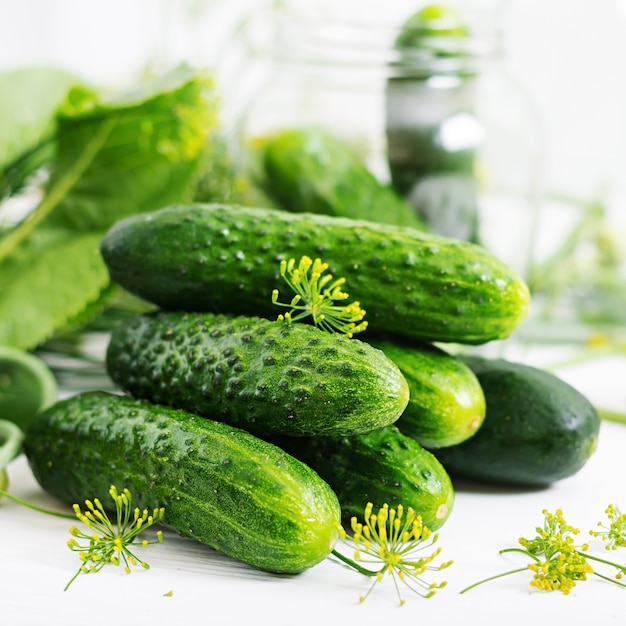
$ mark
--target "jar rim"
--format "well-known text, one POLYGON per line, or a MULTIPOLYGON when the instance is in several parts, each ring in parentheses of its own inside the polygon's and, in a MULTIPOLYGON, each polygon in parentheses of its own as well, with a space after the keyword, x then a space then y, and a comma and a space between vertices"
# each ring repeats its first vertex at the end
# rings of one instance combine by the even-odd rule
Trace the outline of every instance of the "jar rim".
POLYGON ((391 75, 417 77, 422 74, 477 73, 480 64, 486 59, 497 57, 500 53, 500 30, 490 27, 463 37, 454 37, 438 35, 420 37, 420 48, 402 48, 394 45, 404 25, 382 20, 378 23, 363 19, 325 19, 321 17, 298 20, 288 13, 274 16, 274 36, 271 40, 269 54, 278 63, 323 68, 335 63, 343 67, 360 68, 372 67, 383 68, 391 75))

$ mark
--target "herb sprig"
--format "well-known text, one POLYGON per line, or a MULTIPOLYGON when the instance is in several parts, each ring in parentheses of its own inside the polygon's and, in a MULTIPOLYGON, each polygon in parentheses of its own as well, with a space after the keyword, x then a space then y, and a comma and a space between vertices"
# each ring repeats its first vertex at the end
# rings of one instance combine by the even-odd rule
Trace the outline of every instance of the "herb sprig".
POLYGON ((295 293, 289 304, 278 302, 279 290, 275 288, 272 293, 272 303, 290 309, 287 313, 279 315, 279 319, 291 323, 311 316, 315 325, 327 331, 344 333, 349 337, 367 328, 367 321, 363 321, 366 312, 357 301, 347 304, 335 304, 347 300, 350 296, 341 289, 346 282, 345 278, 333 279, 333 275, 327 272, 329 265, 318 258, 314 260, 305 255, 300 260, 296 267, 295 259, 282 260, 280 266, 280 275, 295 293))
POLYGON ((138 507, 132 508, 132 497, 128 488, 119 493, 115 486, 110 486, 109 494, 114 502, 116 514, 116 526, 113 525, 99 499, 86 500, 84 512, 76 503, 73 508, 77 518, 87 527, 91 534, 72 526, 69 531, 72 537, 67 543, 68 547, 79 554, 82 564, 66 586, 65 591, 81 573, 94 573, 99 571, 107 564, 118 566, 123 564, 126 572, 131 573, 131 566, 140 566, 145 569, 149 569, 149 564, 139 558, 130 550, 131 546, 145 546, 156 543, 161 543, 163 539, 162 531, 158 530, 154 541, 143 540, 137 543, 135 539, 144 530, 161 521, 164 514, 164 508, 155 508, 150 515, 148 508, 141 511, 138 507), (78 540, 87 542, 82 544, 78 540))
MULTIPOLYGON (((162 521, 165 511, 163 507, 154 509, 151 514, 147 509, 133 508, 131 492, 125 487, 120 493, 114 485, 110 487, 109 494, 113 500, 115 513, 115 524, 109 517, 106 509, 99 499, 86 500, 84 510, 77 504, 73 504, 74 516, 41 507, 6 492, 8 480, 4 466, 0 465, 0 495, 16 503, 41 513, 73 520, 77 519, 86 526, 86 532, 73 524, 69 530, 71 537, 67 544, 71 551, 77 552, 82 564, 63 589, 66 591, 81 573, 97 573, 107 564, 118 566, 123 565, 126 573, 130 573, 133 566, 149 569, 148 563, 137 557, 131 548, 142 547, 163 542, 163 535, 161 530, 156 531, 156 540, 137 540, 139 534, 162 521)), ((0 419, 0 427, 4 423, 0 419)))
MULTIPOLYGON (((553 514, 544 508, 542 512, 544 516, 543 524, 536 527, 536 536, 530 539, 522 537, 518 541, 522 547, 514 547, 501 550, 500 554, 517 552, 525 555, 531 559, 530 564, 479 581, 463 589, 460 593, 464 593, 484 583, 512 574, 528 571, 534 573, 529 585, 540 590, 548 592, 558 590, 567 596, 578 582, 587 580, 592 575, 625 588, 626 584, 619 582, 626 570, 626 566, 611 562, 591 554, 587 542, 576 546, 575 537, 581 533, 579 529, 568 524, 564 518, 562 510, 558 508, 553 514), (617 573, 612 577, 595 570, 590 562, 602 564, 616 569, 617 573)), ((624 518, 617 512, 617 508, 611 504, 607 509, 612 524, 604 531, 590 531, 590 535, 608 537, 614 546, 626 544, 626 540, 624 518)))
POLYGON ((400 505, 396 508, 390 508, 386 503, 375 513, 372 503, 368 503, 364 512, 364 524, 354 516, 351 521, 351 534, 340 528, 340 538, 344 545, 353 549, 353 555, 351 559, 335 548, 331 554, 360 573, 375 579, 366 594, 360 598, 361 603, 365 601, 377 584, 382 581, 386 573, 392 577, 400 605, 404 605, 405 601, 400 592, 400 583, 404 584, 412 592, 424 598, 430 598, 440 589, 446 586, 446 582, 434 583, 428 582, 422 577, 426 572, 443 570, 451 565, 453 561, 448 561, 436 566, 432 564, 442 550, 438 547, 424 556, 421 552, 431 549, 437 541, 439 534, 433 534, 422 522, 421 517, 411 507, 406 510, 400 505), (360 564, 379 565, 373 569, 360 564))
POLYGON ((589 530, 590 535, 601 538, 608 543, 604 546, 606 550, 615 550, 619 547, 626 547, 626 514, 621 512, 619 508, 614 504, 609 504, 605 511, 609 522, 608 526, 602 521, 597 524, 603 530, 589 530))

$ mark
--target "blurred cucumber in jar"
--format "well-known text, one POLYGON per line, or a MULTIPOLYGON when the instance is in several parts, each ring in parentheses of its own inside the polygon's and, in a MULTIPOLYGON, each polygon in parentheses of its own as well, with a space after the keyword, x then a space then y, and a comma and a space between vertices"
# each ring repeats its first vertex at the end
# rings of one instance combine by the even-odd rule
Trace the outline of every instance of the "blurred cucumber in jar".
POLYGON ((389 64, 384 96, 388 169, 393 185, 435 233, 478 243, 506 262, 523 276, 528 276, 536 254, 537 236, 542 226, 544 201, 545 136, 540 112, 522 80, 512 71, 507 52, 507 5, 497 0, 480 0, 455 3, 450 0, 448 5, 430 4, 402 21, 393 40, 394 53, 389 64))
POLYGON ((299 127, 286 127, 256 138, 256 155, 258 163, 258 177, 267 194, 279 208, 292 212, 307 212, 410 227, 427 231, 427 225, 414 211, 408 202, 398 194, 392 186, 382 182, 372 173, 356 148, 348 142, 318 125, 310 125, 299 127))
POLYGON ((476 60, 470 52, 471 36, 461 17, 451 8, 436 3, 422 8, 406 20, 400 29, 394 44, 395 55, 392 60, 385 96, 388 161, 392 183, 399 193, 406 198, 434 232, 478 243, 479 235, 477 193, 475 176, 476 156, 484 131, 475 111, 476 60))

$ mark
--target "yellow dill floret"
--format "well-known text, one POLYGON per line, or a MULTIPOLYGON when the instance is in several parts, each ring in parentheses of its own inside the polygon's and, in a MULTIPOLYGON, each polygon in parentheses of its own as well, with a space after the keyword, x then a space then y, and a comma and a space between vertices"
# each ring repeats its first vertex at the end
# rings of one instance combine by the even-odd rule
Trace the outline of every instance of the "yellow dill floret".
POLYGON ((109 494, 113 501, 116 515, 114 525, 99 499, 85 500, 85 510, 77 504, 72 505, 75 515, 92 533, 87 533, 74 526, 69 529, 72 538, 66 543, 70 549, 78 553, 82 564, 65 588, 66 591, 80 573, 92 573, 100 571, 107 563, 118 566, 123 563, 125 572, 130 573, 132 566, 139 565, 145 569, 149 569, 149 565, 140 559, 130 550, 130 546, 145 546, 163 541, 162 531, 158 531, 154 541, 143 540, 135 543, 137 535, 152 525, 161 521, 164 515, 164 508, 155 508, 151 514, 147 509, 132 508, 132 497, 128 488, 119 493, 114 485, 109 488, 109 494), (79 541, 87 542, 82 545, 79 541))
POLYGON ((530 585, 544 591, 551 591, 558 590, 567 595, 578 581, 587 580, 587 575, 593 573, 593 569, 584 555, 574 549, 569 548, 540 563, 532 563, 527 567, 535 573, 530 585))
MULTIPOLYGON (((473 584, 461 591, 463 593, 483 583, 511 574, 530 570, 534 575, 529 585, 542 591, 548 592, 558 590, 567 596, 578 582, 587 580, 589 576, 593 575, 622 587, 626 586, 619 581, 626 572, 626 566, 611 562, 590 553, 588 544, 575 545, 575 537, 580 533, 579 529, 568 524, 564 519, 562 510, 558 509, 553 513, 543 509, 544 518, 543 525, 536 527, 536 536, 529 539, 521 537, 518 541, 522 548, 507 548, 499 553, 516 552, 524 554, 533 560, 524 568, 520 568, 490 577, 473 584), (617 569, 614 579, 597 571, 591 566, 590 561, 617 569)), ((623 538, 624 524, 626 520, 612 504, 606 510, 612 524, 608 527, 601 525, 606 531, 590 531, 591 535, 607 538, 611 541, 623 538)))
POLYGON ((273 289, 271 303, 291 309, 287 313, 279 315, 277 319, 290 323, 311 316, 315 325, 331 332, 340 332, 352 337, 355 333, 363 331, 367 328, 367 322, 362 320, 367 312, 356 301, 349 304, 335 304, 347 300, 349 295, 341 289, 345 282, 345 278, 333 279, 332 274, 326 273, 329 266, 318 258, 314 260, 305 255, 301 257, 297 266, 294 258, 280 261, 280 274, 295 294, 288 304, 279 302, 279 289, 273 289))
POLYGON ((608 526, 602 522, 598 522, 598 526, 603 529, 599 531, 591 530, 589 532, 592 536, 599 537, 608 542, 605 546, 606 550, 614 550, 620 547, 626 547, 626 514, 622 513, 618 507, 613 504, 609 504, 605 511, 609 522, 608 526))
POLYGON ((354 563, 334 551, 336 556, 362 573, 375 579, 366 594, 360 598, 361 602, 365 601, 377 583, 383 580, 385 573, 392 577, 401 606, 406 602, 401 596, 398 582, 402 583, 413 592, 425 598, 432 597, 437 590, 446 586, 447 582, 429 583, 421 577, 428 571, 439 571, 451 565, 452 560, 436 566, 430 565, 441 551, 439 547, 427 554, 421 554, 425 550, 431 550, 439 535, 434 535, 423 525, 421 517, 411 508, 406 509, 401 505, 394 509, 385 504, 374 512, 372 503, 367 503, 362 523, 354 516, 351 521, 352 534, 340 533, 340 538, 343 543, 354 549, 353 555, 354 563))

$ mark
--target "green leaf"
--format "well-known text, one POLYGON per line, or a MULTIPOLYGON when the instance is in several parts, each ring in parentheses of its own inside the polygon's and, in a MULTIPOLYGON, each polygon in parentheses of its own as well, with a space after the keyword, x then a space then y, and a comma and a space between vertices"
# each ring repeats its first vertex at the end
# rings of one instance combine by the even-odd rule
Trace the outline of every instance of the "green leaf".
POLYGON ((57 114, 54 160, 49 164, 51 174, 40 203, 23 221, 0 237, 0 344, 25 348, 35 347, 56 333, 81 320, 105 294, 110 278, 97 248, 103 232, 116 221, 128 215, 191 199, 196 184, 197 170, 210 134, 217 124, 217 104, 212 80, 186 67, 181 67, 168 74, 117 96, 106 98, 82 85, 71 88, 57 114))
POLYGON ((21 245, 10 258, 0 265, 0 283, 2 287, 0 302, 0 344, 31 350, 49 337, 57 330, 76 318, 92 303, 96 301, 109 284, 109 275, 99 252, 100 233, 78 234, 64 231, 37 233, 21 245))
POLYGON ((62 69, 54 67, 25 67, 0 73, 0 198, 5 197, 20 189, 32 173, 54 156, 50 139, 56 128, 55 116, 58 109, 70 87, 80 82, 76 76, 62 69))
POLYGON ((69 88, 80 81, 77 77, 63 69, 52 67, 26 67, 0 73, 0 167, 4 168, 21 154, 54 132, 56 111, 62 103, 69 88))
POLYGON ((168 204, 190 200, 193 192, 198 163, 210 133, 218 122, 211 80, 183 67, 176 71, 115 99, 101 102, 95 94, 82 89, 73 89, 58 118, 57 160, 50 182, 49 193, 64 184, 78 156, 85 153, 91 144, 106 134, 105 140, 94 153, 82 174, 67 191, 48 220, 50 224, 81 230, 104 230, 121 218, 134 213, 155 209, 168 204))

